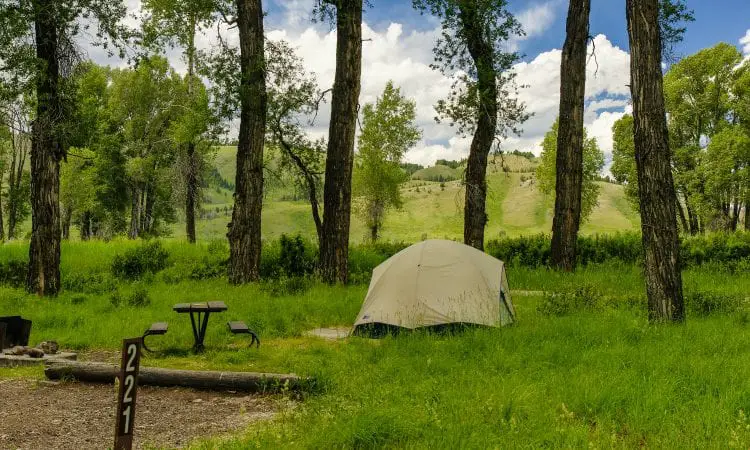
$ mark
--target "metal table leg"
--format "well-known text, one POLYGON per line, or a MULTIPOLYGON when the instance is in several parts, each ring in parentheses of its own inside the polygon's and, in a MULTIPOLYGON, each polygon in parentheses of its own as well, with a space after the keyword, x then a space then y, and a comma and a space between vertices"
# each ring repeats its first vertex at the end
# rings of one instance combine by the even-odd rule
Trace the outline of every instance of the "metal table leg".
POLYGON ((204 347, 204 341, 207 328, 208 319, 210 314, 211 313, 207 311, 202 313, 200 312, 196 312, 197 316, 197 323, 192 311, 190 314, 191 318, 191 322, 195 341, 194 350, 198 352, 203 351, 204 347), (203 314, 203 319, 201 322, 201 314, 203 314))

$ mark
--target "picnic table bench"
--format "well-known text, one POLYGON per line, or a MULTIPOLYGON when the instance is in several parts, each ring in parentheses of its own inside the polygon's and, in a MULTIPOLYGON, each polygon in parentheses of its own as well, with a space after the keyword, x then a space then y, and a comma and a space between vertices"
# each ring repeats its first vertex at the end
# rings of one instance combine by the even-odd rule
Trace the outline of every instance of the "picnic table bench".
POLYGON ((210 313, 215 312, 222 312, 228 309, 225 303, 221 301, 210 301, 212 302, 192 303, 183 303, 174 305, 173 310, 178 313, 189 313, 190 315, 195 343, 193 348, 197 351, 202 351, 204 347, 204 341, 210 313))

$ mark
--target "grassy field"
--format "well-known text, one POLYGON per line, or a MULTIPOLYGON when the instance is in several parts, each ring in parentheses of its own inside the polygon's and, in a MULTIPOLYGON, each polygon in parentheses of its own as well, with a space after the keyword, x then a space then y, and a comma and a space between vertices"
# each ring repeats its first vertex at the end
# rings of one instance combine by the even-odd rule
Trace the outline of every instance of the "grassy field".
MULTIPOLYGON (((170 333, 151 342, 164 352, 146 355, 142 365, 182 368, 292 372, 317 378, 320 390, 268 423, 256 423, 238 435, 195 442, 194 448, 481 448, 552 447, 749 448, 750 424, 744 413, 750 409, 747 380, 750 376, 750 320, 745 301, 737 308, 717 308, 710 314, 699 314, 692 304, 687 322, 678 326, 652 326, 646 321, 640 268, 613 263, 586 267, 571 275, 540 269, 510 268, 508 273, 519 322, 505 329, 473 330, 446 336, 417 333, 374 341, 355 337, 333 342, 303 335, 306 330, 324 326, 350 326, 360 307, 368 286, 330 287, 314 283, 301 293, 274 292, 264 283, 234 288, 218 277, 199 281, 182 278, 183 266, 212 254, 212 245, 165 242, 170 268, 134 282, 113 279, 109 271, 114 256, 140 244, 119 240, 111 243, 67 243, 63 249, 63 276, 74 277, 84 274, 91 280, 52 299, 40 299, 8 287, 0 288, 0 315, 19 314, 33 319, 32 344, 50 338, 78 351, 117 350, 123 337, 139 335, 152 321, 169 321, 170 333), (175 302, 222 299, 230 308, 209 326, 206 353, 196 356, 187 351, 192 339, 187 319, 170 311, 175 302), (264 343, 259 350, 245 348, 245 340, 232 337, 222 327, 224 320, 244 320, 259 332, 264 343), (112 304, 113 290, 123 298, 138 290, 146 290, 151 303, 141 306, 112 304), (542 291, 560 293, 575 306, 564 310, 549 309, 550 297, 542 291), (99 278, 115 282, 101 292, 91 281, 99 278), (584 303, 575 302, 581 295, 589 297, 584 303)), ((750 279, 719 270, 695 269, 684 271, 686 294, 690 300, 698 293, 744 299, 750 291, 750 279)), ((0 370, 0 377, 41 377, 41 369, 0 370)), ((25 244, 4 245, 0 261, 25 255, 25 244)))
MULTIPOLYGON (((554 199, 541 193, 531 184, 524 182, 533 172, 536 163, 525 158, 513 155, 505 155, 505 165, 510 172, 503 171, 500 159, 493 159, 488 166, 488 187, 487 212, 489 219, 486 230, 486 239, 492 239, 501 236, 514 236, 551 232, 554 199)), ((437 182, 421 180, 414 178, 401 186, 405 205, 399 210, 392 210, 387 213, 382 234, 383 240, 412 242, 426 238, 443 238, 454 239, 463 237, 463 213, 464 189, 460 181, 437 182)), ((263 211, 263 236, 268 239, 276 239, 282 234, 299 234, 312 239, 315 234, 309 204, 304 200, 288 201, 289 192, 274 191, 266 198, 263 211)), ((582 233, 591 234, 633 230, 639 227, 638 216, 627 202, 621 186, 600 182, 602 190, 598 206, 588 221, 583 225, 582 233)), ((225 238, 229 217, 222 214, 212 219, 200 220, 197 225, 198 234, 205 239, 225 238)), ((217 152, 215 164, 221 176, 230 181, 234 179, 234 158, 236 149, 232 147, 220 147, 217 152)), ((209 202, 203 205, 206 210, 231 206, 231 193, 222 189, 211 188, 205 192, 209 202)), ((361 218, 354 214, 352 218, 351 241, 357 243, 366 240, 369 235, 361 218)), ((173 226, 173 236, 179 239, 184 237, 184 225, 180 223, 173 226)), ((429 173, 455 170, 442 166, 428 169, 429 173)))

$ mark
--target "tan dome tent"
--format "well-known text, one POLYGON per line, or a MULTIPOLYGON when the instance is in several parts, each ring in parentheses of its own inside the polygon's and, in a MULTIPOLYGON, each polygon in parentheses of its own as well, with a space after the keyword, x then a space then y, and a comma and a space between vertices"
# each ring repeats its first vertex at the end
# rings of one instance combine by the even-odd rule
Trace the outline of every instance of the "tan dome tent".
POLYGON ((394 255, 374 269, 368 292, 354 326, 353 335, 380 336, 389 331, 461 324, 499 327, 513 323, 515 316, 503 262, 467 245, 447 240, 427 240, 411 246, 394 255))

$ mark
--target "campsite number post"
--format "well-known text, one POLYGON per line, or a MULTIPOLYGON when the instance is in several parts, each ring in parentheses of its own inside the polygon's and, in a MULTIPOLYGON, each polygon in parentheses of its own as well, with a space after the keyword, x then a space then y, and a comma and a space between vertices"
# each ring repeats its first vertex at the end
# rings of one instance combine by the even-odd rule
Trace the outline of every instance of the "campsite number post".
POLYGON ((119 384, 118 401, 116 421, 115 450, 132 450, 135 413, 137 384, 140 358, 141 354, 142 337, 123 340, 123 345, 121 367, 119 378, 119 384))

